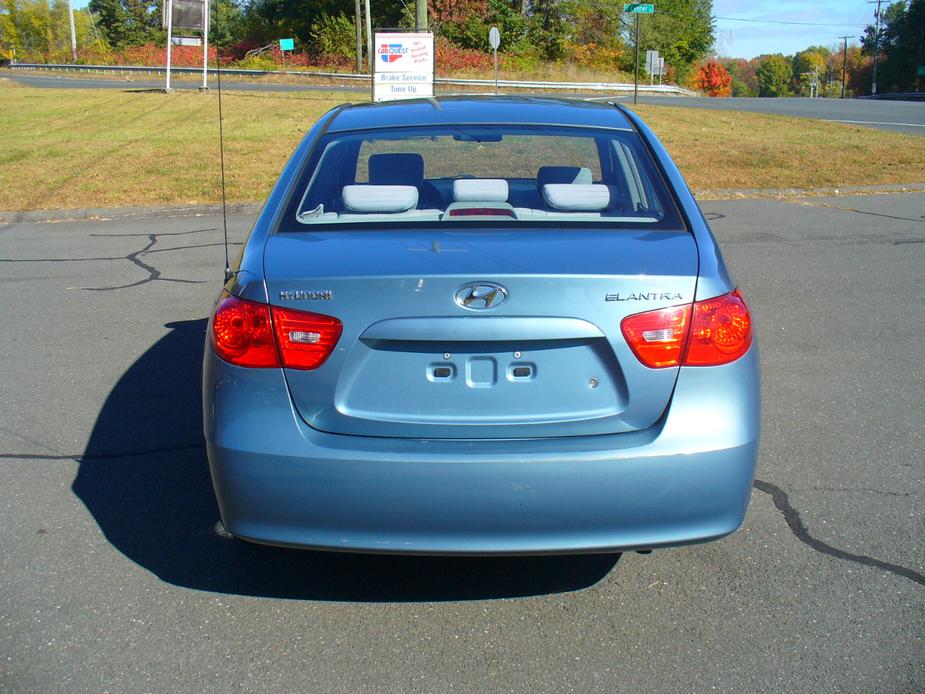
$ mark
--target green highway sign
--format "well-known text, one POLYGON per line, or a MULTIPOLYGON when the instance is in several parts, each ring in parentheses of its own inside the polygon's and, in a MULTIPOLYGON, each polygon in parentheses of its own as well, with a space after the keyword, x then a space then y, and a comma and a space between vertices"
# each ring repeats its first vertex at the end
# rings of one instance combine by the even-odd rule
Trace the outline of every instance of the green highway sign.
POLYGON ((625 3, 622 10, 626 13, 649 14, 654 13, 655 9, 654 4, 636 3, 625 3))
POLYGON ((294 39, 288 38, 286 39, 280 39, 279 41, 280 51, 294 51, 294 39))

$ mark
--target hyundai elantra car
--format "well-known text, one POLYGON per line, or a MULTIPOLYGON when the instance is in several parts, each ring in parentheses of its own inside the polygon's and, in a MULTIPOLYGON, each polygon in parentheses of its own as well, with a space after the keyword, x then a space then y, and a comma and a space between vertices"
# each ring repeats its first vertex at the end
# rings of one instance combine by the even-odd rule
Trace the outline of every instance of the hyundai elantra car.
POLYGON ((324 115, 305 136, 279 177, 214 308, 208 328, 203 375, 204 429, 212 477, 224 527, 238 538, 265 544, 344 551, 416 554, 549 554, 642 550, 719 539, 740 527, 749 501, 759 441, 759 362, 749 308, 730 276, 705 218, 664 147, 637 115, 619 105, 549 98, 465 96, 341 106, 324 115))

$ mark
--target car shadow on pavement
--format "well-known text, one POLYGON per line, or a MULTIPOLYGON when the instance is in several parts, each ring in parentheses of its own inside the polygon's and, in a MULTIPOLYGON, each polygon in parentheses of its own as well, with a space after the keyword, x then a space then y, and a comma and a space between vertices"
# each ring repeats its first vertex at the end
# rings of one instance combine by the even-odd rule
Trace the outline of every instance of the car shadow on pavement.
POLYGON ((219 515, 210 480, 201 427, 201 357, 207 320, 168 323, 169 333, 150 348, 120 377, 101 409, 72 487, 99 525, 106 538, 127 557, 168 583, 183 587, 241 595, 339 601, 441 601, 521 597, 576 590, 594 585, 614 567, 619 555, 590 555, 555 557, 473 558, 407 557, 342 554, 263 547, 221 537, 215 530, 219 515))

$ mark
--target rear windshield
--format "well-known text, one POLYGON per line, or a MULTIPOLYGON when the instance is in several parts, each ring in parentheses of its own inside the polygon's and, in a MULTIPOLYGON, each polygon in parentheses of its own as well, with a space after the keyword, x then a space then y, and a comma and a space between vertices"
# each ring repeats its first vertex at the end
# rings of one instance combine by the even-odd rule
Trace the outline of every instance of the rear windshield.
POLYGON ((663 180, 638 135, 632 131, 511 125, 507 126, 449 126, 355 131, 325 135, 319 142, 301 176, 281 226, 281 231, 300 231, 325 227, 426 226, 462 224, 621 226, 659 230, 683 230, 681 219, 663 180))

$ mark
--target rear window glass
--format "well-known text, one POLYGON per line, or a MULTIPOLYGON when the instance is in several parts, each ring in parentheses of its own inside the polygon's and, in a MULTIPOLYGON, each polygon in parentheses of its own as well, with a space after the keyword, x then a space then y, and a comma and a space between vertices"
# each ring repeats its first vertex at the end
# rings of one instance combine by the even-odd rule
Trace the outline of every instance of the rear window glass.
POLYGON ((397 153, 419 153, 424 161, 424 178, 453 178, 461 175, 486 178, 533 179, 542 166, 588 166, 594 179, 599 180, 601 176, 599 156, 594 138, 553 135, 545 137, 510 135, 496 142, 477 142, 475 146, 463 146, 450 135, 429 137, 424 136, 396 139, 364 140, 361 145, 357 165, 356 182, 369 182, 369 158, 380 154, 397 153))
POLYGON ((683 230, 683 225, 666 185, 636 133, 622 130, 596 130, 514 125, 510 126, 453 126, 385 129, 326 134, 316 146, 296 188, 280 229, 286 232, 333 226, 484 224, 577 225, 629 226, 657 230, 683 230))

